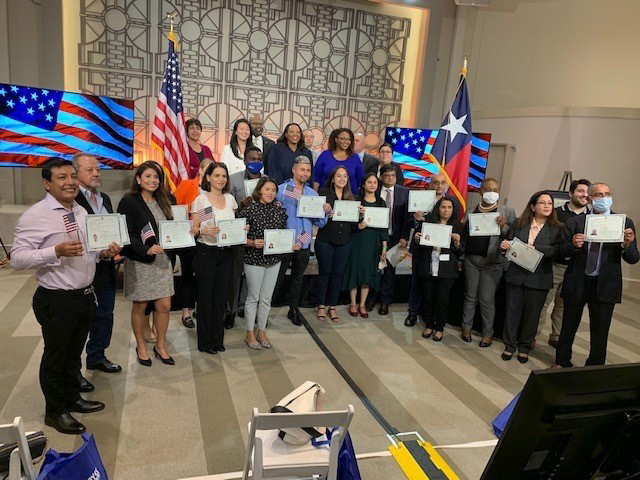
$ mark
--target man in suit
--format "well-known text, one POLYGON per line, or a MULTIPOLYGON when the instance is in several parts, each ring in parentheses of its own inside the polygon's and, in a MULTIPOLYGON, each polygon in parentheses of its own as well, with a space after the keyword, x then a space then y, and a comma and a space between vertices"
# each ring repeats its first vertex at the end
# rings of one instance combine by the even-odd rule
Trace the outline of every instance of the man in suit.
POLYGON ((313 165, 314 167, 321 152, 313 148, 314 138, 314 134, 312 130, 308 129, 303 131, 303 135, 305 147, 311 151, 312 157, 313 165))
POLYGON ((253 145, 258 147, 262 152, 265 161, 264 168, 264 173, 268 175, 268 166, 266 162, 271 148, 275 142, 263 135, 264 126, 262 117, 258 114, 254 114, 249 118, 250 128, 251 126, 252 141, 253 145))
MULTIPOLYGON (((556 351, 556 361, 552 368, 571 367, 572 345, 580 323, 585 304, 589 306, 590 332, 590 351, 585 365, 601 365, 605 363, 609 328, 615 304, 621 302, 622 282, 621 259, 630 264, 636 264, 640 259, 636 241, 635 228, 631 219, 626 218, 623 241, 619 243, 598 243, 585 241, 584 233, 587 216, 579 215, 568 220, 564 227, 560 255, 570 259, 564 278, 562 293, 564 304, 562 327, 556 351)), ((589 197, 594 215, 607 215, 612 213, 613 196, 607 183, 594 183, 589 188, 589 197)))
MULTIPOLYGON (((568 262, 566 259, 557 259, 553 265, 553 275, 554 285, 548 293, 543 308, 539 321, 538 334, 539 336, 546 322, 547 317, 551 317, 551 331, 548 342, 550 346, 556 348, 562 324, 562 320, 564 305, 561 295, 563 281, 568 262), (554 305, 551 314, 548 313, 548 308, 553 300, 554 305)), ((588 203, 588 189, 591 183, 585 179, 579 179, 571 182, 569 189, 570 200, 563 205, 555 208, 557 217, 561 223, 566 224, 568 220, 578 215, 585 215, 591 213, 588 203)))
MULTIPOLYGON (((105 353, 110 343, 114 320, 114 310, 116 290, 115 262, 111 258, 102 260, 97 265, 93 282, 97 303, 91 324, 89 339, 86 346, 86 365, 88 370, 100 370, 107 373, 116 373, 122 370, 121 366, 108 360, 105 353)), ((90 154, 79 153, 73 156, 72 162, 77 172, 79 184, 79 192, 74 200, 86 210, 88 214, 109 214, 113 213, 112 203, 108 195, 98 190, 101 185, 101 178, 100 165, 96 157, 90 154)), ((80 374, 81 364, 78 369, 79 378, 81 385, 81 391, 91 391, 95 388, 80 374)))
MULTIPOLYGON (((382 184, 380 195, 390 209, 389 214, 389 240, 388 247, 393 248, 396 244, 403 248, 407 247, 410 231, 410 220, 408 212, 408 189, 402 186, 396 184, 396 171, 392 165, 384 165, 380 171, 380 176, 382 184)), ((393 300, 395 280, 395 268, 388 262, 381 279, 380 306, 378 312, 381 315, 387 315, 389 305, 393 300)), ((369 306, 372 310, 375 303, 375 296, 371 296, 373 301, 369 306)))
POLYGON ((354 151, 359 157, 362 163, 363 169, 365 173, 369 171, 369 168, 373 165, 377 165, 379 159, 373 155, 366 153, 365 148, 365 135, 360 132, 354 134, 354 151))

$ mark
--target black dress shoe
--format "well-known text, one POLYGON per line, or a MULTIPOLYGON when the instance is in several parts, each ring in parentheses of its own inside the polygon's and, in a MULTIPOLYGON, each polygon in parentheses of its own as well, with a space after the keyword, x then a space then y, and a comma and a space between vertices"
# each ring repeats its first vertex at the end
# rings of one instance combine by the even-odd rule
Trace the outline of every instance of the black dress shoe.
POLYGON ((191 329, 195 328, 195 324, 191 316, 187 317, 182 318, 182 322, 184 327, 191 329))
POLYGON ((74 418, 71 414, 66 412, 61 414, 53 416, 45 416, 45 425, 52 427, 60 433, 78 435, 84 433, 86 430, 85 426, 74 418))
POLYGON ((96 364, 87 365, 87 369, 92 370, 99 370, 108 373, 114 373, 121 372, 122 368, 121 366, 112 362, 105 358, 100 362, 96 364))
POLYGON ((228 330, 233 328, 235 323, 235 315, 231 313, 227 315, 226 316, 224 320, 224 327, 227 331, 228 330))
POLYGON ((373 303, 368 303, 368 301, 365 305, 367 312, 370 312, 374 310, 375 306, 375 302, 373 303))
POLYGON ((517 355, 517 357, 518 361, 522 364, 524 364, 528 362, 529 358, 528 356, 523 356, 517 355))
POLYGON ((200 349, 199 351, 213 355, 217 354, 217 350, 214 348, 206 348, 204 349, 200 349))
POLYGON ((71 404, 68 409, 70 412, 85 413, 91 413, 99 411, 104 409, 106 405, 102 402, 96 401, 91 401, 80 398, 71 404))
POLYGON ((160 359, 163 364, 170 365, 175 365, 175 363, 174 359, 170 356, 167 358, 162 357, 158 351, 157 351, 155 346, 154 345, 153 350, 153 351, 156 357, 160 359))
POLYGON ((504 361, 508 361, 512 359, 513 355, 513 353, 510 353, 505 351, 501 355, 501 359, 504 361))
POLYGON ((215 350, 219 352, 225 352, 226 350, 224 346, 218 346, 214 348, 216 349, 215 350))
POLYGON ((380 304, 380 306, 378 312, 381 315, 388 315, 389 311, 389 306, 386 304, 380 304))
POLYGON ((95 390, 95 387, 85 378, 80 374, 78 374, 78 378, 80 385, 80 392, 85 393, 91 392, 95 390))
POLYGON ((237 315, 242 318, 244 318, 245 314, 245 313, 244 309, 240 309, 239 311, 238 309, 237 315))
POLYGON ((412 327, 416 324, 417 320, 417 317, 418 316, 409 314, 406 318, 404 324, 404 325, 408 327, 412 327))
POLYGON ((303 322, 304 318, 297 308, 295 309, 290 309, 288 312, 287 317, 291 320, 294 325, 298 326, 302 325, 302 320, 303 322))

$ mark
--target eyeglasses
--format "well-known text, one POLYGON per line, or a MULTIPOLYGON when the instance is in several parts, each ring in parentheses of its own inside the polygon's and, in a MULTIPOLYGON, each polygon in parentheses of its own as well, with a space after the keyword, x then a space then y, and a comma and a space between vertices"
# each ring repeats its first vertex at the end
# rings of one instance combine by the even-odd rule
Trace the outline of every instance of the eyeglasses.
POLYGON ((613 196, 614 195, 610 192, 607 192, 603 193, 596 193, 592 195, 591 196, 591 197, 596 198, 612 198, 613 196))

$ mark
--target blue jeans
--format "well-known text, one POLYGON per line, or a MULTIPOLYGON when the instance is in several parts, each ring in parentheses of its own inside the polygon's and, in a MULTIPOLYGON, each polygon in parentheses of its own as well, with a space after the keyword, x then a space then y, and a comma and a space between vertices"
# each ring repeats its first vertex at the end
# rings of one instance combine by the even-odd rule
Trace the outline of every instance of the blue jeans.
POLYGON ((317 300, 319 305, 323 305, 336 306, 341 288, 342 279, 347 263, 351 247, 350 243, 343 245, 338 245, 328 242, 315 240, 315 251, 318 263, 319 272, 317 279, 317 300))
POLYGON ((86 351, 87 355, 86 364, 91 365, 97 364, 105 359, 105 351, 108 347, 111 339, 114 320, 113 310, 114 310, 116 290, 115 285, 110 284, 103 286, 95 292, 98 304, 95 310, 90 329, 89 341, 87 342, 86 351))

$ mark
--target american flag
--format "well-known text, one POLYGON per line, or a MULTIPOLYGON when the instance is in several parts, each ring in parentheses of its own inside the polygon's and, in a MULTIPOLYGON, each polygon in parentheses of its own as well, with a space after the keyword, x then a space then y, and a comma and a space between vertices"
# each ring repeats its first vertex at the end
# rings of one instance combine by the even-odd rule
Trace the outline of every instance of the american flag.
POLYGON ((213 211, 211 206, 208 206, 203 209, 196 212, 196 214, 200 222, 201 223, 214 218, 213 211))
POLYGON ((284 190, 284 195, 292 198, 298 201, 302 193, 301 190, 291 185, 287 185, 284 190))
POLYGON ((164 76, 158 98, 152 133, 152 142, 164 153, 164 165, 168 172, 172 191, 183 180, 188 179, 189 163, 189 154, 186 131, 184 125, 180 69, 178 60, 175 50, 175 35, 171 31, 169 38, 168 58, 164 76))
POLYGON ((0 166, 42 166, 52 157, 70 158, 80 152, 94 154, 105 167, 131 169, 133 162, 133 130, 134 124, 133 101, 16 85, 0 83, 0 166))
POLYGON ((300 243, 305 244, 311 241, 312 238, 310 234, 308 233, 303 229, 297 238, 300 243))
POLYGON ((156 238, 155 233, 150 223, 147 223, 143 228, 141 232, 141 240, 143 244, 146 244, 147 240, 156 238))
POLYGON ((68 213, 64 215, 63 216, 63 221, 66 233, 71 233, 79 230, 79 227, 76 221, 74 213, 68 213))

